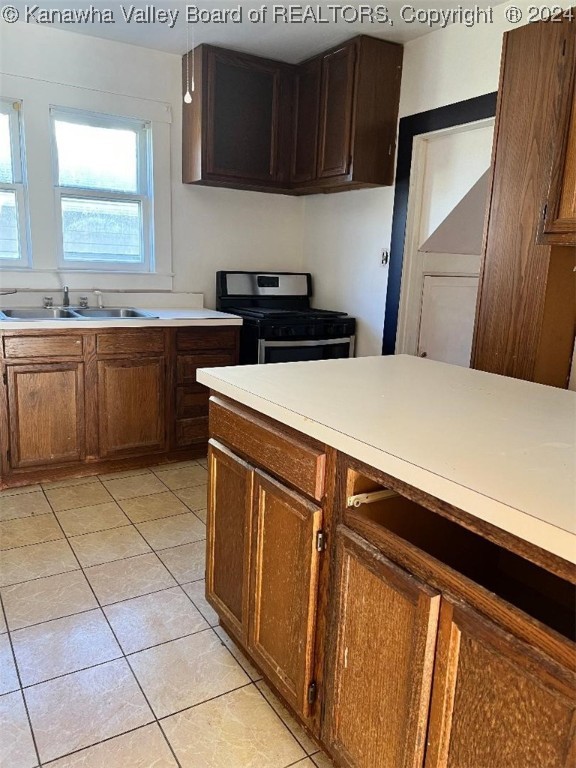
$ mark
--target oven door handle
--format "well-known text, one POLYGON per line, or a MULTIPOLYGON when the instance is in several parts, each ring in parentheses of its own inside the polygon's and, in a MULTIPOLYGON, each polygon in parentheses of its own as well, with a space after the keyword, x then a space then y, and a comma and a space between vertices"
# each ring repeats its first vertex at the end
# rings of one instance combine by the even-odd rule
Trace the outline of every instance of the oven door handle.
POLYGON ((355 350, 355 336, 353 335, 348 337, 332 339, 318 339, 286 341, 271 341, 264 339, 259 339, 258 356, 258 363, 265 363, 266 349, 270 347, 285 347, 300 347, 323 346, 338 344, 349 344, 349 356, 353 358, 355 350))
POLYGON ((349 343, 353 337, 344 337, 346 338, 326 339, 300 340, 288 341, 275 341, 261 340, 260 342, 263 347, 280 347, 325 346, 335 344, 349 343))

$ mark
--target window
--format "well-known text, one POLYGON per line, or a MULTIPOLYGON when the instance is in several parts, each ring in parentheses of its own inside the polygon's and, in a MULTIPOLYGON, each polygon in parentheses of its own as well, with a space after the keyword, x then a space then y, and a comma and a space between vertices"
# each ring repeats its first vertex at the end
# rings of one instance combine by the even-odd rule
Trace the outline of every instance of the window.
POLYGON ((152 241, 153 231, 150 125, 145 122, 88 113, 52 109, 55 184, 57 213, 60 224, 60 268, 135 271, 144 272, 153 271, 152 241))
POLYGON ((17 101, 0 100, 0 262, 1 266, 24 267, 28 265, 25 193, 21 139, 20 113, 21 103, 17 101))

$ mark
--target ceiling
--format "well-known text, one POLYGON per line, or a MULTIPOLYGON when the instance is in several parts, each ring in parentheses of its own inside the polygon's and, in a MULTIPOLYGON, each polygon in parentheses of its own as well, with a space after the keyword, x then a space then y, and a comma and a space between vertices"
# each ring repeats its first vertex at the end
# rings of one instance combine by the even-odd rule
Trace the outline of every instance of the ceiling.
MULTIPOLYGON (((177 0, 158 0, 146 3, 139 0, 121 3, 110 0, 69 0, 59 2, 39 2, 40 9, 95 9, 112 11, 114 23, 55 23, 49 25, 66 30, 181 55, 193 45, 208 43, 295 63, 359 34, 366 34, 384 39, 404 43, 440 27, 439 23, 431 27, 422 21, 406 22, 400 18, 400 9, 409 3, 393 1, 387 3, 391 22, 352 21, 362 7, 365 13, 384 7, 381 3, 367 2, 354 2, 338 4, 331 1, 306 4, 253 1, 203 0, 194 3, 177 0), (225 23, 216 23, 215 19, 186 24, 186 7, 196 8, 205 14, 241 9, 242 19, 239 24, 230 19, 225 23), (173 26, 148 17, 146 22, 136 23, 134 16, 146 9, 179 13, 173 26), (309 9, 310 20, 286 23, 283 9, 288 7, 297 15, 309 9), (266 5, 265 22, 249 20, 250 11, 254 14, 266 5), (125 18, 133 8, 135 12, 130 22, 125 18)), ((456 7, 453 2, 429 2, 418 0, 412 5, 419 10, 448 10, 456 7)), ((33 20, 23 21, 27 8, 36 7, 24 0, 12 0, 11 4, 20 11, 20 23, 37 23, 33 20)), ((463 8, 491 7, 488 2, 462 2, 458 5, 463 8)))

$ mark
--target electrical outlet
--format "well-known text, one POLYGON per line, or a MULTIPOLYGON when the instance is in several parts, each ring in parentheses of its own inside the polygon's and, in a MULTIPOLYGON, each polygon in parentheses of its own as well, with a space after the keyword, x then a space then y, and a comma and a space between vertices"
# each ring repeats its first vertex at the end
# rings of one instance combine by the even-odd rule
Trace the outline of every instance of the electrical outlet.
POLYGON ((385 266, 389 263, 390 253, 388 249, 383 249, 381 253, 381 265, 385 266))

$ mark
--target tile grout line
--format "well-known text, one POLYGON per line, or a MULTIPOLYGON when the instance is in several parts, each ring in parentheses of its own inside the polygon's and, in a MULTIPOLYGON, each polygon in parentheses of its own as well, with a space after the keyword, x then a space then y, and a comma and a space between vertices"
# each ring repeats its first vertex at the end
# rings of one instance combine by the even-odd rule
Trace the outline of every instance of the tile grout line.
MULTIPOLYGON (((167 740, 163 730, 160 726, 158 719, 144 691, 144 690, 123 650, 119 640, 105 612, 95 591, 84 573, 86 579, 102 614, 118 646, 121 656, 119 657, 124 659, 131 673, 134 680, 140 691, 153 719, 158 725, 179 768, 183 768, 180 763, 175 754, 171 744, 167 740)), ((85 572, 75 552, 73 553, 76 558, 82 572, 85 572)), ((85 746, 84 749, 95 746, 99 742, 95 742, 85 746)), ((118 736, 123 734, 114 734, 118 736)))
MULTIPOLYGON (((189 580, 181 584, 168 567, 159 556, 156 549, 151 545, 150 545, 145 536, 141 533, 136 524, 131 519, 129 525, 132 525, 144 540, 151 548, 151 552, 147 553, 141 553, 138 555, 134 555, 107 562, 118 562, 122 560, 131 559, 135 557, 142 556, 142 554, 149 554, 154 553, 159 561, 174 580, 175 584, 152 592, 127 598, 104 605, 97 596, 88 578, 87 579, 86 569, 106 564, 108 563, 103 563, 84 567, 81 563, 75 551, 70 543, 70 539, 76 537, 72 536, 68 536, 64 530, 62 525, 57 515, 49 501, 47 500, 61 530, 73 554, 75 559, 78 564, 79 568, 73 570, 80 570, 85 578, 97 604, 97 608, 101 611, 120 650, 121 656, 100 663, 96 665, 92 665, 82 669, 87 669, 102 665, 123 658, 125 659, 140 690, 146 702, 155 721, 158 725, 174 758, 180 767, 180 763, 162 727, 161 721, 192 708, 194 708, 209 701, 219 698, 241 688, 248 687, 253 684, 268 706, 273 710, 275 714, 289 732, 298 745, 303 749, 304 753, 308 756, 306 750, 298 741, 285 723, 256 685, 256 681, 252 680, 250 676, 235 656, 218 635, 215 631, 215 629, 201 611, 184 589, 184 585, 187 584, 197 583, 198 581, 202 581, 202 578, 189 580), (135 674, 128 657, 136 654, 142 651, 172 642, 175 640, 180 639, 204 632, 209 630, 212 630, 222 646, 224 646, 234 661, 244 672, 248 678, 248 682, 244 685, 221 694, 183 709, 160 718, 157 717, 138 679, 135 674), (115 632, 106 614, 105 609, 107 607, 124 602, 146 596, 149 594, 154 594, 176 588, 174 587, 179 587, 180 591, 184 593, 192 605, 207 624, 208 626, 204 629, 184 635, 180 638, 175 638, 172 640, 165 641, 143 649, 126 654, 123 649, 115 632)), ((73 754, 92 747, 97 744, 105 742, 122 735, 139 729, 151 724, 150 722, 137 728, 126 731, 120 734, 116 734, 108 739, 105 739, 83 747, 81 749, 67 754, 73 754)), ((158 551, 161 551, 177 548, 189 544, 204 540, 203 538, 194 542, 187 542, 169 547, 165 547, 158 551)), ((193 515, 201 522, 205 524, 203 520, 194 513, 196 512, 183 502, 182 502, 193 515)), ((25 697, 23 696, 35 746, 36 744, 34 735, 25 699, 25 697)), ((69 614, 69 616, 77 615, 88 612, 88 610, 97 610, 94 608, 79 612, 73 614, 69 614)), ((115 528, 103 529, 112 531, 121 528, 128 527, 128 524, 124 526, 116 526, 115 528)), ((63 677, 83 670, 75 670, 73 671, 57 677, 63 677)), ((48 762, 51 763, 65 756, 64 754, 48 762)), ((37 580, 41 578, 50 578, 45 576, 41 576, 27 581, 37 580)), ((183 512, 176 515, 170 515, 165 517, 176 517, 182 514, 187 514, 183 512)), ((172 489, 168 488, 168 491, 178 498, 172 489)), ((39 626, 37 625, 47 622, 39 622, 31 626, 39 626)), ((113 499, 119 507, 120 505, 117 499, 113 499)), ((84 507, 73 507, 69 509, 79 508, 80 509, 84 507)), ((295 762, 299 762, 306 758, 302 758, 295 762)), ((24 694, 24 689, 21 688, 21 693, 24 694)), ((75 571, 66 571, 62 573, 74 572, 75 571)), ((26 581, 22 582, 16 582, 16 584, 21 583, 26 583, 26 581)), ((144 496, 154 495, 152 494, 144 494, 144 496)), ((77 536, 87 535, 85 534, 77 534, 77 536)), ((10 632, 10 631, 7 623, 7 631, 10 632)), ((157 520, 165 519, 167 518, 157 518, 157 520)), ((145 522, 152 522, 152 520, 146 520, 145 522)), ((42 683, 36 683, 32 685, 38 685, 42 683)), ((37 754, 39 759, 39 754, 36 747, 37 754)), ((50 576, 55 575, 60 575, 58 574, 50 574, 50 576)), ((97 533, 100 531, 94 531, 93 533, 97 533)), ((44 490, 42 487, 42 490, 45 496, 44 490)), ((33 545, 24 545, 27 546, 35 546, 33 545)), ((169 469, 169 465, 165 468, 169 469)), ((68 510, 60 510, 63 512, 68 510)), ((13 656, 15 652, 12 650, 13 656)), ((18 676, 20 672, 17 670, 18 676)), ((94 506, 92 505, 84 505, 87 506, 94 506)), ((57 617, 60 618, 67 618, 65 617, 57 617)), ((120 507, 125 514, 124 510, 120 507)), ((52 619, 46 621, 52 621, 52 619)), ((14 661, 16 662, 15 656, 14 661)), ((196 486, 188 486, 192 487, 196 486)), ((176 489, 180 490, 184 489, 176 489)), ((48 542, 40 542, 44 543, 48 542)), ((13 585, 5 585, 9 586, 13 585)), ((49 681, 41 681, 45 682, 49 681)))
MULTIPOLYGON (((290 734, 294 740, 303 751, 306 758, 300 758, 293 763, 288 765, 294 765, 308 757, 309 757, 307 750, 300 742, 296 736, 291 730, 288 725, 268 700, 256 683, 261 681, 254 681, 256 689, 260 695, 272 710, 282 724, 290 734)), ((260 679, 269 687, 264 678, 260 679)), ((281 705, 283 703, 279 700, 278 700, 281 705)), ((270 692, 274 695, 273 691, 270 692)))
POLYGON ((7 629, 7 636, 11 651, 12 658, 15 670, 20 688, 18 692, 19 692, 24 706, 32 740, 38 763, 36 768, 42 768, 42 762, 33 728, 27 700, 24 694, 24 690, 22 686, 22 680, 15 653, 10 631, 8 625, 3 602, 1 595, 0 596, 0 609, 3 614, 7 629))

